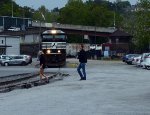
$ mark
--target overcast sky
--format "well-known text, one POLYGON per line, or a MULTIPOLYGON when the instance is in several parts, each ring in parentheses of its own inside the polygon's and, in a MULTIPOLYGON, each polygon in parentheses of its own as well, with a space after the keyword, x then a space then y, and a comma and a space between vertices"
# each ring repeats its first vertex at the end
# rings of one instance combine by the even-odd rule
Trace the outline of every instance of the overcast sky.
MULTIPOLYGON (((25 6, 32 7, 32 8, 37 9, 42 5, 44 5, 47 9, 52 10, 54 8, 58 7, 59 8, 64 7, 68 0, 15 0, 13 1, 17 1, 15 2, 21 6, 25 6)), ((138 0, 129 0, 131 4, 135 4, 138 0)), ((109 1, 113 2, 117 0, 109 0, 109 1)), ((87 0, 83 0, 85 1, 87 0)))

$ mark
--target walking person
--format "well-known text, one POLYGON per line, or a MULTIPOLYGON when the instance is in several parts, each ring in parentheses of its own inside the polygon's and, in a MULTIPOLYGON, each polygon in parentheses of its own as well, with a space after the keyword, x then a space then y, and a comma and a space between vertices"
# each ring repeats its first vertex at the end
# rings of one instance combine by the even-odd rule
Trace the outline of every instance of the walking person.
POLYGON ((87 61, 87 55, 84 49, 84 45, 82 43, 80 47, 81 48, 79 53, 78 54, 79 64, 77 68, 77 71, 80 76, 81 79, 79 80, 86 80, 86 72, 85 68, 87 61), (81 70, 82 68, 82 72, 81 70))
POLYGON ((46 65, 46 61, 45 56, 43 52, 44 51, 39 51, 38 56, 39 54, 40 67, 40 73, 39 71, 40 75, 40 80, 46 79, 47 81, 48 79, 48 77, 44 74, 44 70, 46 66, 45 63, 46 65))

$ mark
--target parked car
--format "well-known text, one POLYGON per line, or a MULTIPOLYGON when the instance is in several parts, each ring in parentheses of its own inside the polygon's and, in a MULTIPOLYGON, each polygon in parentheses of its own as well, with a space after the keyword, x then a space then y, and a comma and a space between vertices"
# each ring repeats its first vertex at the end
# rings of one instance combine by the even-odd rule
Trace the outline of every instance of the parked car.
POLYGON ((32 57, 28 55, 12 55, 10 56, 9 57, 9 58, 5 60, 2 60, 1 63, 2 66, 17 65, 27 65, 31 63, 32 63, 32 57))
POLYGON ((27 64, 31 64, 32 62, 32 56, 28 55, 21 55, 24 56, 26 58, 27 64))
POLYGON ((139 56, 139 54, 126 54, 126 55, 122 57, 122 61, 127 63, 128 64, 132 64, 133 59, 135 56, 139 56))
POLYGON ((126 62, 127 56, 129 54, 127 54, 123 56, 122 59, 123 62, 126 62))
POLYGON ((132 61, 132 64, 136 65, 138 68, 140 65, 142 55, 138 55, 140 56, 135 56, 132 61))
POLYGON ((145 67, 146 69, 150 70, 150 54, 148 54, 145 58, 145 67))
POLYGON ((150 53, 143 53, 141 60, 140 66, 143 68, 145 68, 150 69, 150 53))
POLYGON ((145 66, 147 58, 146 60, 146 58, 150 53, 143 53, 141 59, 140 66, 143 68, 147 68, 145 66))

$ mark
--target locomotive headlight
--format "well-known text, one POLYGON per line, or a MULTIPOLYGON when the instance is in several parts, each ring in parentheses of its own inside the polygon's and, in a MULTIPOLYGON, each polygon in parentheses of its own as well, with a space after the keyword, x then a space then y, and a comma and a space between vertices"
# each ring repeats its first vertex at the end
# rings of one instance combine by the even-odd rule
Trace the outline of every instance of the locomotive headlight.
POLYGON ((56 34, 58 32, 56 30, 52 30, 51 32, 52 34, 56 34))
POLYGON ((51 50, 47 50, 47 54, 50 54, 51 52, 51 50))
POLYGON ((59 50, 56 52, 61 53, 61 51, 59 50))

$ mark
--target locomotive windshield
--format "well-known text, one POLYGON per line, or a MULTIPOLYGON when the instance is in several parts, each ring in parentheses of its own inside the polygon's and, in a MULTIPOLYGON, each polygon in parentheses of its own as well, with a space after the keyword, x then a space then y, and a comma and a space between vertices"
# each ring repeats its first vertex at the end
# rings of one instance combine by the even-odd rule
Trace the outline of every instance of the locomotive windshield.
POLYGON ((45 39, 53 39, 53 35, 43 35, 42 38, 45 39))
POLYGON ((66 36, 64 35, 58 34, 60 35, 52 35, 44 34, 46 35, 42 35, 42 41, 44 42, 48 41, 46 42, 51 41, 66 41, 66 36))

